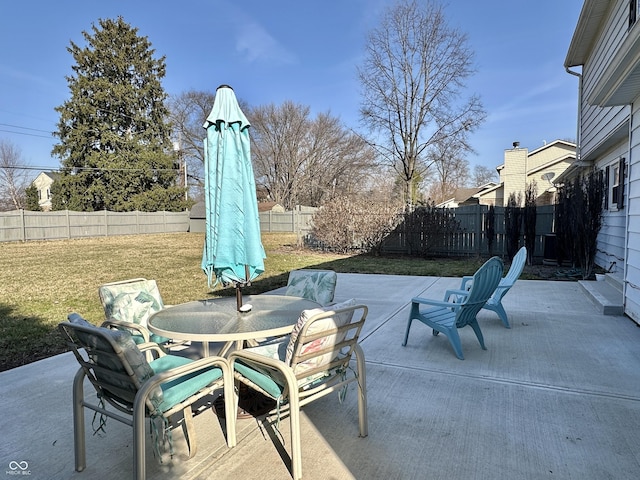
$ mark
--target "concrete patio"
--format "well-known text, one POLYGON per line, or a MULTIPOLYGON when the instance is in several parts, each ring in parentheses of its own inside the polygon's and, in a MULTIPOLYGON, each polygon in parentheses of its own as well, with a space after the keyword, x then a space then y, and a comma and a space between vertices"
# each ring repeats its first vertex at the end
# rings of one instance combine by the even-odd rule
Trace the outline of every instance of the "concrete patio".
MULTIPOLYGON (((367 359, 369 418, 369 437, 358 438, 356 394, 352 386, 343 405, 332 395, 303 409, 303 473, 305 479, 580 479, 640 479, 640 329, 627 317, 601 315, 575 282, 519 280, 503 301, 513 328, 505 329, 495 314, 483 310, 478 316, 488 349, 482 351, 470 327, 460 331, 465 360, 457 360, 445 336, 433 337, 429 328, 415 321, 406 347, 401 347, 411 296, 441 298, 446 289, 459 286, 459 279, 449 278, 339 274, 336 301, 354 298, 370 307, 362 342, 367 359)), ((70 384, 78 365, 69 353, 0 373, 0 404, 3 414, 0 462, 7 477, 26 474, 35 479, 123 479, 132 477, 131 428, 109 420, 105 436, 91 436, 91 415, 87 419, 87 469, 80 474, 74 471, 70 384)), ((148 441, 147 479, 240 479, 279 480, 289 478, 288 459, 274 443, 273 432, 252 419, 238 421, 238 447, 227 450, 219 419, 208 408, 195 418, 199 451, 193 459, 184 461, 185 441, 180 429, 173 434, 177 455, 161 464, 154 458, 148 441)), ((289 449, 288 421, 281 421, 280 431, 289 449)))

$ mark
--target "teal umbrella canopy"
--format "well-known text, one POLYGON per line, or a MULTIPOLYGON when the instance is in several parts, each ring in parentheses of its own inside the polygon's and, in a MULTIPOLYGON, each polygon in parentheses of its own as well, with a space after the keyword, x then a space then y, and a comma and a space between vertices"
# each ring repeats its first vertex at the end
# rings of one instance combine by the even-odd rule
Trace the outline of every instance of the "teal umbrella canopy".
POLYGON ((222 85, 217 89, 212 110, 203 127, 207 130, 204 142, 205 164, 205 191, 206 225, 202 267, 208 278, 209 286, 234 284, 237 289, 239 308, 241 305, 241 287, 248 284, 264 271, 265 252, 261 241, 260 226, 256 195, 255 180, 252 167, 250 150, 249 123, 239 106, 234 92, 230 87, 222 85))

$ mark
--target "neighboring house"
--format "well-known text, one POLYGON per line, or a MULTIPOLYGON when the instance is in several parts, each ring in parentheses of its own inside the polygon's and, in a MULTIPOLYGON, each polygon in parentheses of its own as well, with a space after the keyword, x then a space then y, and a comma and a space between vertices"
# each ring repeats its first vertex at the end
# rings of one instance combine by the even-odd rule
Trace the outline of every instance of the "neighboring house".
POLYGON ((284 207, 278 203, 274 202, 260 202, 259 200, 258 205, 258 211, 261 212, 269 212, 267 211, 277 212, 281 213, 285 211, 284 207))
POLYGON ((453 197, 450 198, 436 205, 438 207, 451 208, 455 208, 459 206, 471 205, 480 203, 476 195, 481 192, 486 191, 497 186, 495 183, 488 183, 482 186, 471 188, 459 188, 455 190, 453 197))
POLYGON ((574 164, 576 157, 576 145, 566 141, 556 140, 531 152, 526 148, 520 148, 518 142, 514 142, 512 149, 505 150, 504 157, 504 163, 496 168, 501 179, 498 184, 490 183, 476 189, 459 189, 455 192, 454 197, 438 206, 454 207, 459 205, 477 203, 484 205, 505 206, 511 194, 521 195, 521 204, 523 204, 527 185, 535 182, 537 193, 537 205, 550 205, 555 203, 556 187, 553 180, 561 175, 574 164))
POLYGON ((583 168, 603 170, 607 189, 603 226, 599 235, 596 263, 608 271, 610 276, 617 278, 621 284, 624 312, 640 324, 640 123, 637 119, 640 108, 640 8, 638 0, 585 0, 565 60, 566 71, 576 76, 579 96, 578 117, 578 157, 583 168))
POLYGON ((38 190, 38 201, 40 208, 44 211, 50 211, 52 207, 51 196, 51 186, 59 174, 51 171, 47 172, 42 171, 31 184, 38 190))

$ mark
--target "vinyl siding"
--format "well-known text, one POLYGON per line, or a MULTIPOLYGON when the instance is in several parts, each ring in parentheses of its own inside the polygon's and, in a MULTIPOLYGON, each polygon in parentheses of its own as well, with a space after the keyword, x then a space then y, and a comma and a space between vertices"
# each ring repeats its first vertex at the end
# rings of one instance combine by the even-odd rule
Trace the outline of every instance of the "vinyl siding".
MULTIPOLYGON (((595 260, 597 265, 609 271, 621 280, 623 279, 624 272, 626 217, 626 211, 624 208, 620 210, 613 209, 604 211, 602 228, 598 237, 598 249, 595 260)), ((596 163, 596 168, 602 170, 607 166, 618 161, 620 157, 627 157, 627 151, 628 141, 625 140, 620 142, 600 157, 596 163)))
POLYGON ((628 120, 630 110, 628 106, 612 107, 602 107, 588 103, 590 97, 594 96, 594 89, 598 80, 605 70, 609 62, 624 39, 627 31, 628 13, 628 0, 617 0, 612 8, 596 43, 583 68, 583 76, 581 106, 581 159, 586 160, 593 160, 598 149, 602 147, 609 136, 623 125, 628 120))
POLYGON ((627 179, 628 183, 627 194, 626 207, 628 218, 627 261, 625 276, 625 313, 640 324, 640 97, 636 97, 633 107, 631 142, 631 150, 627 166, 627 179))

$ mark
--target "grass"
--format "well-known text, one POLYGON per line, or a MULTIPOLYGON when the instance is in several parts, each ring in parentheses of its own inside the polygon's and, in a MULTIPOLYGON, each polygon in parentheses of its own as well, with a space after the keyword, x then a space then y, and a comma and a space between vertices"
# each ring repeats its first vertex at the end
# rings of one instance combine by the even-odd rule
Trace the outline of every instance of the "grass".
MULTIPOLYGON (((0 372, 66 351, 55 327, 72 312, 77 312, 97 325, 105 318, 97 293, 99 285, 116 280, 139 277, 156 279, 166 304, 176 304, 212 296, 233 295, 232 288, 210 290, 200 266, 204 234, 190 233, 106 237, 42 242, 0 243, 0 372)), ((402 257, 375 257, 363 255, 350 256, 320 253, 296 247, 296 234, 277 234, 267 233, 262 235, 266 252, 265 271, 254 284, 243 291, 250 295, 285 286, 289 271, 300 268, 325 268, 344 273, 357 273, 461 277, 475 271, 485 259, 431 260, 402 257)), ((540 278, 536 274, 524 278, 540 278)))

